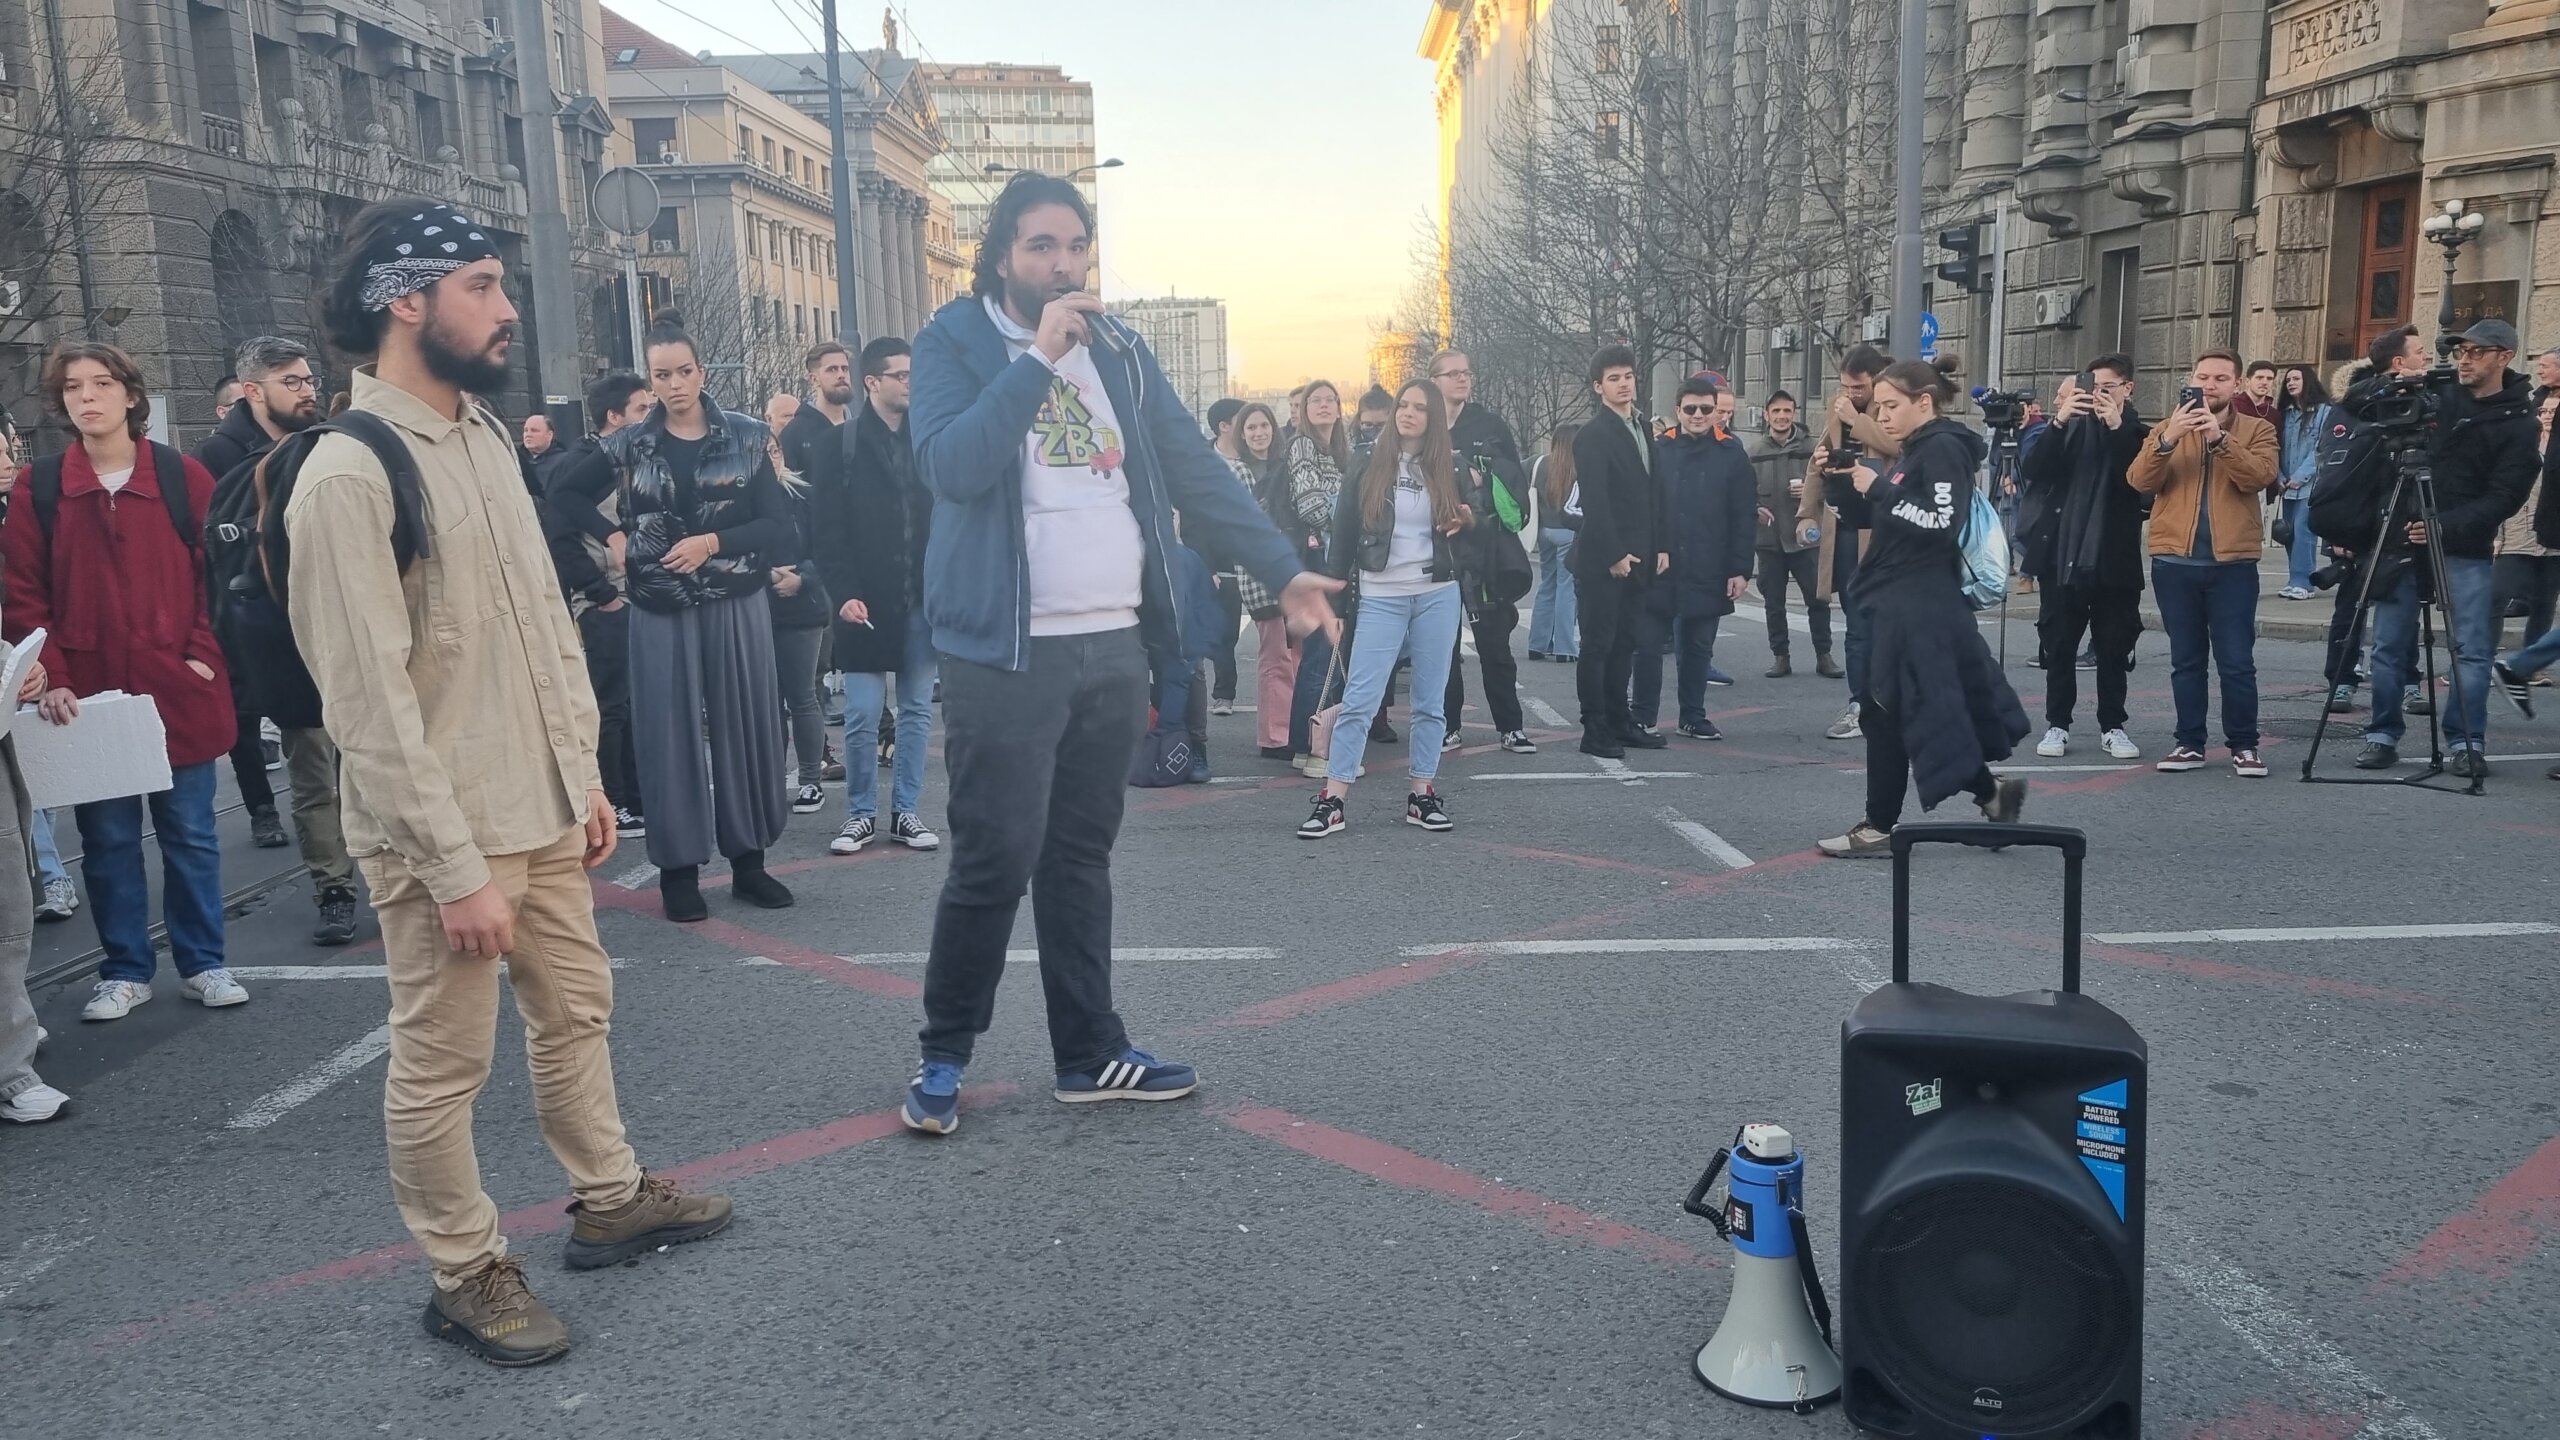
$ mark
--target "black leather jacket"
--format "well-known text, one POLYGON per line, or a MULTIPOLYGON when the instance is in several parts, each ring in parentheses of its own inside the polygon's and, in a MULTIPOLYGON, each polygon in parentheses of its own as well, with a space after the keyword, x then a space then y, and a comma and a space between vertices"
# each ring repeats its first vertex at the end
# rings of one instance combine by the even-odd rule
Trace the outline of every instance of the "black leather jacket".
MULTIPOLYGON (((1364 526, 1363 488, 1372 452, 1365 448, 1355 453, 1336 504, 1335 519, 1326 566, 1335 577, 1354 581, 1359 573, 1384 571, 1392 551, 1395 510, 1390 502, 1378 527, 1364 526)), ((1458 579, 1459 565, 1450 537, 1434 530, 1427 578, 1434 583, 1458 579)), ((1462 481, 1461 500, 1473 503, 1481 498, 1470 496, 1462 481)))
POLYGON ((770 560, 794 549, 789 500, 774 474, 767 446, 768 426, 753 417, 706 407, 709 433, 698 463, 690 497, 680 497, 659 451, 666 412, 654 409, 645 423, 616 432, 602 443, 622 474, 628 497, 626 509, 628 594, 634 604, 654 612, 673 612, 717 599, 757 595, 767 587, 770 560), (680 575, 667 569, 662 559, 677 541, 699 534, 718 535, 719 552, 693 573, 680 575))

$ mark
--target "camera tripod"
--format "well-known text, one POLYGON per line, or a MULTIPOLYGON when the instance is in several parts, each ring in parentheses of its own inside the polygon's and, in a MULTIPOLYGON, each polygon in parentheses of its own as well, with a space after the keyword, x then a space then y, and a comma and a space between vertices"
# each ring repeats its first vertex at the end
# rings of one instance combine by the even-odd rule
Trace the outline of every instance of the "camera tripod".
MULTIPOLYGON (((2343 682, 2336 675, 2326 676, 2319 716, 2301 771, 2304 783, 2408 786, 2453 792, 2432 782, 2447 771, 2441 722, 2444 706, 2434 704, 2436 613, 2440 610, 2454 660, 2447 671, 2451 686, 2445 702, 2460 716, 2468 713, 2458 651, 2460 631, 2445 563, 2434 479, 2421 434, 2394 436, 2387 445, 2396 474, 2380 514, 2379 541, 2359 566, 2356 610, 2347 635, 2368 633, 2379 580, 2388 566, 2392 585, 2424 581, 2432 585, 2433 595, 2420 598, 2416 662, 2423 671, 2424 694, 2431 700, 2428 713, 2429 758, 2424 769, 2409 776, 2324 776, 2313 773, 2330 721, 2327 699, 2331 688, 2343 682), (2414 519, 2425 524, 2430 544, 2415 547, 2404 530, 2413 517, 2403 511, 2404 494, 2414 498, 2414 519), (2411 572, 2420 563, 2427 567, 2423 576, 2411 572)), ((2475 796, 2484 794, 2485 765, 2459 793, 2475 796)))

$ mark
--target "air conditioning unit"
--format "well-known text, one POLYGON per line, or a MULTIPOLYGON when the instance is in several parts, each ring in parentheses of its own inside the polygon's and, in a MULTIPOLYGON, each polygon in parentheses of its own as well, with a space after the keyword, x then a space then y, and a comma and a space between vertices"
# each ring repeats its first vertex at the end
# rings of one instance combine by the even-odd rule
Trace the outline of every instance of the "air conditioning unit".
POLYGON ((1871 314, 1863 318, 1860 331, 1861 339, 1868 343, 1880 344, 1888 339, 1890 332, 1890 317, 1878 314, 1871 314))
POLYGON ((659 144, 650 163, 661 165, 670 165, 682 163, 680 155, 673 141, 659 144))
POLYGON ((1801 341, 1799 329, 1793 326, 1774 327, 1769 333, 1768 346, 1770 350, 1782 352, 1793 352, 1801 349, 1801 341))
POLYGON ((2072 330, 2079 328, 2079 307, 2085 291, 2077 289, 2040 290, 2036 296, 2036 324, 2041 328, 2072 330))
POLYGON ((12 280, 0 280, 0 318, 15 317, 21 312, 24 304, 24 292, 20 281, 12 280))
POLYGON ((652 238, 649 243, 649 250, 651 254, 673 254, 678 252, 678 243, 672 239, 652 238))

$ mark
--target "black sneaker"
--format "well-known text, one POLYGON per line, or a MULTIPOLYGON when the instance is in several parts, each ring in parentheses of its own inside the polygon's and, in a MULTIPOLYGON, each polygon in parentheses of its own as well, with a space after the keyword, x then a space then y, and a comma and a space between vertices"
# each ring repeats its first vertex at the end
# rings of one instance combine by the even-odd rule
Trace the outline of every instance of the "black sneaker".
POLYGON ((820 776, 822 783, 843 783, 846 779, 846 771, 841 759, 834 751, 831 745, 823 750, 820 776))
POLYGON ((1408 824, 1431 831, 1444 832, 1454 828, 1454 823, 1447 814, 1439 796, 1434 791, 1409 793, 1406 819, 1408 824))
POLYGON ((2534 718, 2534 710, 2530 693, 2532 686, 2531 678, 2514 672, 2504 661, 2494 661, 2493 674, 2497 684, 2511 702, 2526 719, 2534 718))
POLYGON ((282 848, 292 843, 274 806, 260 806, 250 810, 253 844, 257 848, 282 848))
POLYGON ((1313 839, 1325 838, 1344 829, 1346 825, 1345 807, 1341 798, 1330 794, 1319 794, 1309 818, 1298 827, 1297 833, 1300 838, 1313 839))
POLYGON ((625 839, 641 838, 646 836, 645 818, 640 813, 618 806, 615 811, 616 831, 618 838, 625 839))
POLYGON ((1721 741, 1724 737, 1712 720, 1701 717, 1693 721, 1683 721, 1678 728, 1678 733, 1685 737, 1705 741, 1721 741))
POLYGON ((1445 753, 1451 752, 1461 749, 1464 744, 1460 731, 1454 726, 1445 731, 1441 749, 1445 753))
POLYGON ((2399 758, 2395 747, 2379 741, 2368 741, 2362 746, 2353 763, 2355 768, 2362 770, 2383 770, 2395 767, 2398 763, 2399 758))
POLYGON ((1269 760, 1290 761, 1295 753, 1289 746, 1282 746, 1263 746, 1258 749, 1260 757, 1269 760))
POLYGON ((1647 725, 1631 725, 1620 731, 1620 740, 1625 747, 1632 749, 1663 749, 1668 747, 1669 741, 1657 728, 1647 725))
POLYGON ((815 813, 824 808, 826 801, 825 792, 819 784, 803 784, 797 788, 791 807, 792 814, 815 813))
POLYGON ((1606 731, 1586 726, 1578 747, 1581 753, 1602 759, 1622 759, 1626 754, 1625 748, 1616 738, 1606 731))
POLYGON ((863 816, 848 819, 837 835, 828 844, 829 853, 841 856, 858 853, 877 836, 875 817, 863 816))
POLYGON ((1501 737, 1500 748, 1506 752, 1516 754, 1538 754, 1538 748, 1534 741, 1523 731, 1516 730, 1505 734, 1501 737))
POLYGON ((1370 731, 1370 739, 1373 743, 1386 744, 1396 744, 1401 738, 1399 732, 1385 718, 1380 717, 1372 725, 1370 731))
POLYGON ((332 888, 321 891, 318 898, 319 917, 311 936, 313 943, 325 947, 338 947, 351 943, 356 933, 356 897, 352 889, 332 888))
POLYGON ((922 851, 938 850, 941 842, 938 836, 923 824, 919 816, 912 812, 903 812, 894 816, 888 833, 890 838, 911 849, 922 851))
POLYGON ((2093 672, 2097 667, 2097 659, 2093 648, 2085 648, 2077 658, 2075 669, 2093 672))

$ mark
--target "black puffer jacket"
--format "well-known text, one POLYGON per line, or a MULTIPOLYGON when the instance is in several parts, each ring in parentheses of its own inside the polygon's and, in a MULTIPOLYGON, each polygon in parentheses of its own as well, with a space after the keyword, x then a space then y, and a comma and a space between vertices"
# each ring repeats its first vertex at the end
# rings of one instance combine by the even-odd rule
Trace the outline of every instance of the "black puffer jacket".
POLYGON ((217 428, 197 444, 193 456, 218 482, 249 460, 254 460, 274 447, 275 441, 259 424, 248 401, 244 398, 233 405, 217 428))
POLYGON ((1662 485, 1664 532, 1672 563, 1666 583, 1655 584, 1653 602, 1659 612, 1681 619, 1701 620, 1732 614, 1735 604, 1727 595, 1729 579, 1752 575, 1757 542, 1757 476, 1745 446, 1727 433, 1701 436, 1680 436, 1654 446, 1654 470, 1662 485))
POLYGON ((2552 477, 2560 474, 2560 429, 2556 429, 2551 445, 2543 459, 2544 483, 2534 519, 2535 537, 2539 544, 2560 550, 2560 483, 2555 483, 2552 477))
POLYGON ((681 495, 659 451, 667 412, 655 408, 645 423, 616 432, 603 445, 622 473, 629 497, 626 516, 628 593, 634 605, 666 614, 717 599, 757 595, 767 587, 770 556, 781 556, 795 548, 790 501, 776 477, 767 448, 768 428, 758 419, 705 406, 709 429, 691 486, 681 495), (663 558, 677 541, 704 533, 718 536, 718 552, 695 572, 681 575, 667 569, 663 558))
MULTIPOLYGON (((1372 452, 1365 449, 1355 453, 1337 502, 1327 568, 1336 578, 1353 579, 1362 571, 1377 573, 1386 569, 1392 549, 1395 511, 1391 496, 1379 526, 1364 526, 1364 488, 1372 452)), ((1455 581, 1459 574, 1459 564, 1449 536, 1433 530, 1431 559, 1427 575, 1432 582, 1455 581)))
MULTIPOLYGON (((2509 371, 2499 393, 2483 399, 2456 385, 2445 389, 2429 449, 2445 555, 2458 558, 2492 559, 2498 529, 2525 504, 2542 463, 2528 379, 2509 371)), ((2370 423, 2389 378, 2366 375, 2339 401, 2339 408, 2358 421, 2370 423)), ((2403 513, 2414 513, 2414 502, 2403 496, 2403 513)), ((2385 472, 2389 462, 2375 460, 2385 472)))

